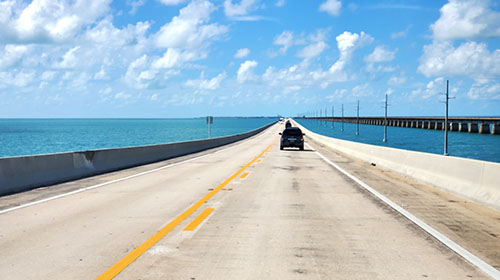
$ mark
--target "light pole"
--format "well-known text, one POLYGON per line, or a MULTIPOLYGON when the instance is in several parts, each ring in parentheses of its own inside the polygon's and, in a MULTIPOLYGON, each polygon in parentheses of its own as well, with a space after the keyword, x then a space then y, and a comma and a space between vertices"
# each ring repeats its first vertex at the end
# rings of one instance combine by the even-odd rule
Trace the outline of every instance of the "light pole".
POLYGON ((359 134, 359 109, 360 111, 359 104, 359 99, 357 102, 357 115, 356 130, 356 136, 360 135, 359 134))
POLYGON ((449 155, 448 152, 448 106, 450 97, 449 96, 449 80, 447 80, 446 89, 446 95, 445 102, 446 106, 445 113, 445 124, 444 122, 445 127, 444 146, 444 156, 448 156, 449 155))
POLYGON ((344 108, 342 103, 342 126, 341 130, 343 133, 344 129, 344 108))
POLYGON ((334 128, 334 107, 332 104, 332 128, 334 128))
POLYGON ((385 110, 384 127, 384 137, 383 142, 387 142, 387 115, 388 99, 388 95, 386 92, 385 105, 385 110))

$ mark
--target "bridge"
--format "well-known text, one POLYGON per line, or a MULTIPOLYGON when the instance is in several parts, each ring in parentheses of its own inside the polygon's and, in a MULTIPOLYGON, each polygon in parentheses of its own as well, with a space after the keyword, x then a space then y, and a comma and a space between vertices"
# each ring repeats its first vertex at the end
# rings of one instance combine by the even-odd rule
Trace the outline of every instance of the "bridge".
MULTIPOLYGON (((334 122, 359 123, 359 124, 401 127, 426 129, 441 130, 445 130, 445 119, 442 117, 389 117, 386 119, 382 117, 308 117, 304 119, 307 119, 334 122)), ((500 134, 500 117, 450 117, 448 119, 449 131, 476 133, 487 134, 500 134)))
MULTIPOLYGON (((0 197, 0 269, 3 279, 305 279, 489 279, 500 279, 500 211, 381 167, 383 162, 365 162, 331 147, 306 131, 306 151, 291 149, 279 150, 279 134, 285 126, 277 123, 256 135, 234 143, 161 161, 0 197)), ((100 156, 92 153, 93 161, 100 156)))

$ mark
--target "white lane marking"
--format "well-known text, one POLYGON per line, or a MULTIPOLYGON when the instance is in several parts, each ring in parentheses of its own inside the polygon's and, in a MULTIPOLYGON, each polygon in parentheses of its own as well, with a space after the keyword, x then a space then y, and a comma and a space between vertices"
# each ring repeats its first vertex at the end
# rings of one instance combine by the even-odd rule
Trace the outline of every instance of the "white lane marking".
MULTIPOLYGON (((158 168, 142 172, 132 175, 110 181, 103 183, 87 187, 66 193, 35 201, 17 206, 5 209, 0 211, 0 215, 16 210, 28 207, 46 202, 68 196, 76 194, 82 192, 94 189, 108 185, 126 180, 140 176, 155 172, 189 162, 196 160, 236 147, 245 143, 253 139, 247 139, 242 142, 231 146, 224 149, 220 150, 200 156, 175 163, 171 164, 158 168)), ((259 135, 260 138, 263 135, 259 135)))
POLYGON ((500 271, 496 270, 495 268, 456 243, 415 216, 410 213, 362 181, 349 173, 317 151, 313 149, 310 145, 306 143, 307 146, 315 151, 316 154, 329 164, 351 179, 395 210, 417 225, 456 253, 464 258, 485 273, 494 279, 500 279, 500 271))

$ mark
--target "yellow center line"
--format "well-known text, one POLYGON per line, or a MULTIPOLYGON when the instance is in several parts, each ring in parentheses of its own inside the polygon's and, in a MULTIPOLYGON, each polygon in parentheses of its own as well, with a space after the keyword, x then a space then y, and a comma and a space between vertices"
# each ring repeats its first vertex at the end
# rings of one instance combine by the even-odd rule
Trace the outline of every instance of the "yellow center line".
POLYGON ((108 279, 112 279, 122 271, 129 265, 154 245, 162 238, 193 213, 225 186, 266 152, 271 146, 270 144, 268 147, 252 160, 223 182, 217 187, 183 213, 177 217, 151 237, 132 251, 125 256, 97 278, 97 280, 108 279))
POLYGON ((184 231, 194 231, 199 224, 205 219, 213 212, 214 208, 207 208, 187 226, 184 229, 184 231))
POLYGON ((249 173, 247 172, 243 173, 240 177, 242 179, 246 178, 249 173))

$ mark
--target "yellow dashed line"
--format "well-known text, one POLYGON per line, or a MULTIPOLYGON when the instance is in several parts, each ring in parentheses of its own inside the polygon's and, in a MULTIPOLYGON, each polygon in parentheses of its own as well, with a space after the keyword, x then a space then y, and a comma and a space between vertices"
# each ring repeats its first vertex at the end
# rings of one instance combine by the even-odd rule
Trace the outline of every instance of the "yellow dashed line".
POLYGON ((184 231, 191 231, 195 230, 197 226, 213 212, 214 208, 207 208, 187 226, 184 229, 184 231))

